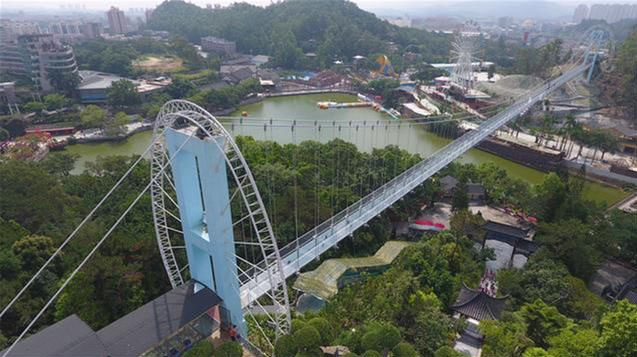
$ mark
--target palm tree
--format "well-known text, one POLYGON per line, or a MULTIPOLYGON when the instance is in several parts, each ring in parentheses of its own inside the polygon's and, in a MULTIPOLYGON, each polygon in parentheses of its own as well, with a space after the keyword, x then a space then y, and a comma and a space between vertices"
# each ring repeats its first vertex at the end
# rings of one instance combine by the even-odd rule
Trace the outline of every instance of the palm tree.
POLYGON ((610 133, 608 132, 605 132, 601 133, 601 139, 602 139, 601 143, 600 148, 602 152, 601 160, 604 160, 604 157, 605 153, 610 152, 614 152, 618 150, 619 148, 618 142, 617 138, 610 133))
POLYGON ((574 135, 576 131, 580 130, 580 127, 575 118, 572 114, 568 114, 570 115, 567 115, 565 125, 566 133, 570 142, 570 145, 568 150, 567 157, 570 156, 573 146, 573 135, 574 135))

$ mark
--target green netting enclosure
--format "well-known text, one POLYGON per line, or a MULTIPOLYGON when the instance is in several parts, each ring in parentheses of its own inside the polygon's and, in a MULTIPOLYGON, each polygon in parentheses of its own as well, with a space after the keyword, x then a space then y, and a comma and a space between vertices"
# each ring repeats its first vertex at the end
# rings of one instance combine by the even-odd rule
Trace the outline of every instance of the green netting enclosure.
POLYGON ((354 258, 338 258, 326 260, 315 270, 300 274, 293 287, 297 290, 310 294, 325 300, 329 299, 335 295, 339 289, 346 285, 360 280, 362 273, 373 275, 379 274, 385 271, 392 262, 400 253, 403 249, 413 243, 398 241, 388 241, 372 256, 368 257, 354 258))

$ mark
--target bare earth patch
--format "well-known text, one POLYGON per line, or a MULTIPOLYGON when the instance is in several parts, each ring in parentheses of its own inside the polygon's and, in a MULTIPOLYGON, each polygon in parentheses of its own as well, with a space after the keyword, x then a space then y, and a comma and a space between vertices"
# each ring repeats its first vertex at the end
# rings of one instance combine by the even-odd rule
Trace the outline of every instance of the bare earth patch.
POLYGON ((144 71, 149 72, 174 72, 182 69, 183 60, 177 57, 153 56, 146 56, 134 62, 134 66, 144 71))

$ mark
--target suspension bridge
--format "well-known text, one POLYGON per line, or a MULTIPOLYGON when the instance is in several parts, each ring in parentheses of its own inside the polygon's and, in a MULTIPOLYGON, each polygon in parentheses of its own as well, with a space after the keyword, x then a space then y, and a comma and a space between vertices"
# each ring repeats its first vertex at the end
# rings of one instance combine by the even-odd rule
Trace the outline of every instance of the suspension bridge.
POLYGON ((7 312, 128 176, 147 153, 151 158, 150 181, 76 268, 72 271, 54 294, 2 356, 7 356, 122 221, 142 196, 150 192, 157 243, 169 280, 173 287, 181 286, 190 277, 201 288, 208 288, 218 295, 243 336, 248 334, 246 315, 254 306, 273 305, 268 309, 263 308, 267 320, 256 327, 266 336, 265 329, 274 328, 278 334, 290 331, 290 315, 286 280, 420 185, 433 175, 503 126, 521 116, 567 82, 591 74, 604 33, 594 31, 589 34, 587 44, 562 73, 515 100, 507 107, 481 123, 478 128, 466 133, 415 165, 406 170, 283 247, 278 247, 272 224, 253 175, 234 138, 218 120, 199 106, 183 100, 172 100, 163 106, 156 120, 153 139, 146 151, 127 171, 59 247, 55 252, 0 313, 0 319, 7 312), (245 224, 250 226, 250 235, 236 234, 237 229, 245 224))

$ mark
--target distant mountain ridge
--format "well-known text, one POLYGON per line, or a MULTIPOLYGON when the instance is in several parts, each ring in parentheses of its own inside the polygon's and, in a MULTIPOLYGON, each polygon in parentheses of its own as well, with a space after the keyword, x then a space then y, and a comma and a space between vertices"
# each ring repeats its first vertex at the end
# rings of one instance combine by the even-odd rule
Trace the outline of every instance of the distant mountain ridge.
POLYGON ((298 53, 315 52, 321 61, 331 61, 337 58, 350 58, 355 55, 367 56, 373 54, 387 52, 389 41, 401 47, 415 45, 409 50, 419 52, 430 61, 448 56, 449 40, 447 36, 428 32, 423 30, 400 28, 380 19, 373 14, 360 9, 354 2, 339 0, 289 0, 263 7, 256 6, 245 3, 238 3, 215 10, 201 8, 195 5, 178 0, 166 1, 156 8, 148 24, 149 29, 164 30, 184 36, 193 42, 198 43, 201 37, 212 35, 236 42, 238 50, 244 53, 272 55, 281 59, 298 57, 298 53))

